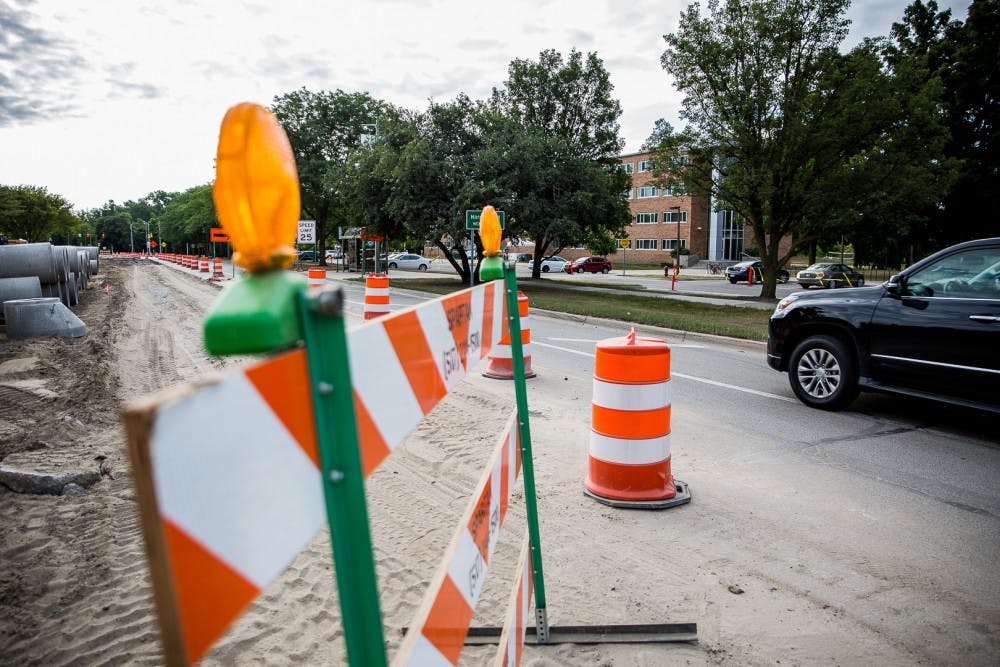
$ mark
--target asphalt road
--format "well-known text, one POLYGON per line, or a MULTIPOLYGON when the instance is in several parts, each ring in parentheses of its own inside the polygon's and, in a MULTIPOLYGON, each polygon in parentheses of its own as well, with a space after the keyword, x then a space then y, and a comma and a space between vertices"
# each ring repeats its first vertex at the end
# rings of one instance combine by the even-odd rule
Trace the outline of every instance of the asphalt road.
MULTIPOLYGON (((664 562, 656 575, 677 579, 677 598, 704 606, 694 611, 709 638, 724 635, 729 645, 775 642, 772 648, 786 663, 812 664, 818 656, 841 664, 995 664, 1000 655, 1000 421, 995 416, 898 397, 864 394, 847 410, 832 413, 810 409, 794 398, 785 377, 766 366, 763 345, 667 330, 637 329, 639 333, 665 338, 671 347, 672 453, 674 475, 690 485, 693 502, 667 522, 657 513, 633 513, 621 530, 652 531, 684 562, 664 562), (736 582, 754 604, 743 604, 733 594, 733 584, 718 594, 711 584, 736 582)), ((575 444, 577 454, 586 450, 596 341, 627 334, 628 324, 531 311, 532 364, 540 378, 528 382, 532 415, 571 410, 574 426, 566 432, 546 436, 575 444)), ((543 503, 572 502, 583 480, 565 478, 566 461, 547 459, 555 453, 540 451, 538 468, 551 494, 543 503)), ((362 323, 364 284, 343 281, 349 326, 362 323)), ((402 275, 392 282, 391 310, 399 310, 434 298, 400 288, 402 275)), ((685 291, 699 286, 745 295, 760 288, 728 284, 720 279, 683 282, 685 291)), ((650 276, 586 276, 587 280, 662 285, 668 281, 650 276)), ((615 545, 594 539, 592 558, 616 559, 615 545)), ((749 651, 727 657, 736 664, 760 655, 749 651)), ((533 416, 532 433, 540 433, 548 426, 533 416)), ((795 285, 779 286, 779 294, 800 289, 795 285)))

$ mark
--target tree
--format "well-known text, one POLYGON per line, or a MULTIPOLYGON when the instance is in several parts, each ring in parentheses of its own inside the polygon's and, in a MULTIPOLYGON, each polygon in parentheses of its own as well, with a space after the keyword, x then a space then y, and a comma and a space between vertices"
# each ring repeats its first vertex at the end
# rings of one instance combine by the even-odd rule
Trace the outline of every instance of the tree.
POLYGON ((63 242, 76 242, 78 230, 83 229, 83 222, 71 212, 71 206, 64 197, 56 194, 50 194, 45 187, 29 186, 8 186, 0 185, 0 230, 10 239, 22 238, 30 242, 48 241, 51 237, 56 237, 63 242))
MULTIPOLYGON (((1000 3, 996 0, 972 0, 965 23, 947 21, 950 13, 944 12, 944 37, 939 44, 932 44, 928 50, 932 66, 937 65, 944 89, 943 96, 951 138, 945 150, 947 156, 959 161, 957 180, 943 204, 940 244, 945 245, 958 241, 998 235, 996 214, 1000 204, 1000 90, 997 50, 1000 39, 1000 3)), ((933 14, 937 8, 933 2, 928 2, 928 11, 933 14)), ((942 20, 938 19, 935 25, 940 29, 942 20)))
POLYGON ((371 97, 366 93, 346 93, 342 90, 314 92, 303 89, 275 97, 271 108, 287 134, 295 157, 300 185, 303 215, 315 219, 320 251, 324 251, 327 235, 334 226, 348 223, 346 194, 339 186, 350 171, 348 157, 358 149, 364 137, 372 134, 371 125, 377 125, 388 108, 386 104, 371 97))
POLYGON ((507 81, 501 89, 494 89, 491 101, 492 119, 484 135, 484 148, 477 158, 482 170, 488 163, 496 166, 493 182, 500 188, 502 201, 509 214, 507 234, 532 238, 536 244, 532 276, 540 278, 540 264, 549 249, 582 242, 593 231, 620 234, 631 218, 623 193, 629 184, 629 176, 615 168, 623 143, 618 135, 621 110, 603 63, 594 52, 585 56, 574 49, 566 60, 557 51, 542 51, 537 62, 517 59, 509 65, 507 81))
POLYGON ((178 249, 193 245, 207 253, 209 240, 209 230, 218 225, 211 184, 203 184, 189 189, 181 193, 172 194, 161 212, 155 217, 159 224, 158 231, 166 242, 168 248, 178 249))
POLYGON ((814 155, 816 141, 832 142, 835 138, 815 135, 817 115, 810 113, 824 68, 837 56, 837 47, 846 35, 848 22, 843 16, 849 0, 709 0, 709 17, 703 17, 696 3, 681 14, 678 32, 664 36, 667 47, 660 60, 665 70, 674 77, 676 87, 684 93, 681 116, 688 124, 683 133, 664 148, 676 152, 685 146, 690 156, 684 179, 703 195, 712 195, 750 225, 753 244, 761 251, 764 277, 761 296, 774 298, 778 265, 789 258, 791 251, 779 257, 780 242, 803 222, 805 187, 830 166, 818 163, 814 155))

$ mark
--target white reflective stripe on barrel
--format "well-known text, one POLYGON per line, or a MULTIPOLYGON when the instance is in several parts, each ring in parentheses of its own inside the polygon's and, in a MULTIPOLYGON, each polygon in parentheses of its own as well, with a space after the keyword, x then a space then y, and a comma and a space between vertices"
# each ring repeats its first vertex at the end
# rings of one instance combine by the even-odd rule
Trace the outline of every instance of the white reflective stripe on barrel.
POLYGON ((669 406, 671 402, 669 380, 657 383, 636 385, 607 382, 594 378, 593 387, 593 404, 609 409, 632 411, 643 411, 659 409, 669 406))
POLYGON ((670 434, 656 438, 635 440, 610 437, 591 431, 590 446, 589 452, 590 456, 605 462, 632 465, 638 465, 659 463, 669 458, 670 454, 670 434))
POLYGON ((389 296, 389 288, 366 287, 365 296, 389 296))

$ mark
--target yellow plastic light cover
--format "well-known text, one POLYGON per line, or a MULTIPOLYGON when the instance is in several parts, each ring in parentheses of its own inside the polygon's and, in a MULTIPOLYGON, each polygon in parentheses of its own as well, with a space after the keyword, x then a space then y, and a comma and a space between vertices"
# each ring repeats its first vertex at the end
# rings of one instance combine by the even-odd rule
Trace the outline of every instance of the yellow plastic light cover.
POLYGON ((484 256, 489 257, 501 255, 500 248, 502 233, 499 217, 493 206, 488 205, 483 208, 480 219, 480 235, 483 245, 484 256))
POLYGON ((241 103, 228 110, 222 122, 217 152, 216 175, 213 192, 217 216, 235 248, 233 262, 252 272, 289 268, 295 259, 294 243, 300 211, 300 193, 293 153, 286 134, 274 115, 263 107, 250 103, 241 103))

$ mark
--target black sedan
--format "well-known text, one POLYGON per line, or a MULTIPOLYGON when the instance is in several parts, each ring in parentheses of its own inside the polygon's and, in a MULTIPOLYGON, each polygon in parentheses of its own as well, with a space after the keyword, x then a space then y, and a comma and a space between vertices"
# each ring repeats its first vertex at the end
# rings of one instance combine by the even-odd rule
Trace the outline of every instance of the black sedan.
MULTIPOLYGON (((730 283, 735 284, 740 282, 748 284, 749 272, 753 270, 753 283, 762 283, 763 279, 762 261, 758 260, 751 260, 732 265, 726 268, 726 276, 730 283)), ((778 274, 778 283, 784 283, 788 281, 790 275, 788 271, 784 269, 779 269, 778 274)))
POLYGON ((846 287, 862 287, 865 283, 864 274, 844 264, 824 262, 826 263, 816 263, 797 273, 796 281, 804 289, 814 286, 829 288, 846 287))

